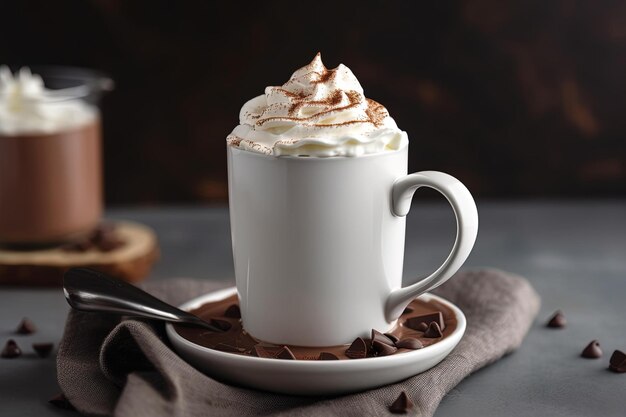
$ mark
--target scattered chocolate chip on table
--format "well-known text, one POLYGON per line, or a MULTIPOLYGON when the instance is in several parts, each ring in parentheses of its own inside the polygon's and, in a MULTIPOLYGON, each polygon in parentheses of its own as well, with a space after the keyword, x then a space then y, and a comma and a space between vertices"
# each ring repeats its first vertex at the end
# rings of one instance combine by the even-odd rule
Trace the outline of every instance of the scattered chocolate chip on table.
POLYGON ((567 322, 563 313, 559 310, 557 310, 551 317, 546 324, 547 327, 552 328, 563 328, 566 326, 567 322))
POLYGON ((9 339, 6 343, 3 349, 0 354, 0 357, 7 359, 11 359, 16 358, 22 355, 22 351, 21 350, 17 344, 14 339, 9 339))

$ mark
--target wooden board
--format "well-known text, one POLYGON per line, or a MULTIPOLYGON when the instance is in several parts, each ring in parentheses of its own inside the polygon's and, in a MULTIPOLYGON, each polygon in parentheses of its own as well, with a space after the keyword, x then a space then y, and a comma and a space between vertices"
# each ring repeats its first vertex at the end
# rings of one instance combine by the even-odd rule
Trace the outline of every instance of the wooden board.
POLYGON ((119 243, 113 250, 109 248, 104 250, 96 245, 90 244, 78 249, 66 246, 35 250, 20 250, 0 248, 0 285, 37 286, 61 286, 64 272, 68 269, 74 267, 87 267, 96 269, 130 282, 137 282, 146 277, 154 263, 158 259, 159 251, 156 235, 153 230, 144 225, 132 222, 120 221, 107 223, 112 227, 112 232, 119 243))

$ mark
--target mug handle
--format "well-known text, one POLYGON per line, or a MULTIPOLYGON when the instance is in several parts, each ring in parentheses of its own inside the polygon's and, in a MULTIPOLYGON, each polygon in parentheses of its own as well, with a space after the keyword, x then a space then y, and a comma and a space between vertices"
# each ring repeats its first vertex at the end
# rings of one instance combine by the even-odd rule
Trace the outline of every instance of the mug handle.
POLYGON ((387 321, 391 322, 399 317, 409 302, 423 293, 433 289, 445 282, 460 268, 471 252, 476 239, 478 228, 478 215, 476 205, 472 196, 467 188, 457 179, 447 174, 436 171, 422 171, 408 175, 396 180, 392 188, 392 211, 395 216, 404 217, 409 213, 412 198, 416 190, 421 187, 429 187, 443 194, 451 205, 456 218, 457 230, 455 241, 451 251, 447 258, 439 268, 427 277, 409 286, 393 290, 387 299, 385 313, 387 321))

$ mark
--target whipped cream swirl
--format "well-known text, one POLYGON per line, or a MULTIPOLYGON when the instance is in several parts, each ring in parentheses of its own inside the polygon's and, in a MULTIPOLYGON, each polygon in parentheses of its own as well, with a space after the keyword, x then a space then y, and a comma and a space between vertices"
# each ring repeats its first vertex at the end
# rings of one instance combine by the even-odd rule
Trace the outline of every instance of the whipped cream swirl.
POLYGON ((29 68, 23 67, 14 75, 7 66, 0 66, 0 135, 43 134, 54 133, 79 126, 92 121, 97 117, 97 110, 92 106, 74 97, 68 97, 58 93, 64 90, 54 90, 46 89, 40 75, 32 74, 29 68))
POLYGON ((240 123, 227 138, 228 145, 265 154, 324 157, 335 156, 353 156, 397 150, 408 144, 407 134, 399 129, 385 107, 373 100, 366 98, 362 87, 349 68, 341 64, 336 69, 326 69, 318 53, 310 64, 297 70, 283 86, 268 86, 263 94, 245 103, 240 112, 240 123))

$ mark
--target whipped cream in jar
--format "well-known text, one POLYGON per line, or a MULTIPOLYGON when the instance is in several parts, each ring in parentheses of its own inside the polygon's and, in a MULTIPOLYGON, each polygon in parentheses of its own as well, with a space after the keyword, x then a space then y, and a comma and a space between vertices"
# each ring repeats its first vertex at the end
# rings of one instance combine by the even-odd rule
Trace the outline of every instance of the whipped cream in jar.
POLYGON ((91 232, 100 220, 102 209, 102 184, 100 115, 96 102, 102 91, 112 88, 112 81, 91 71, 58 67, 44 67, 34 72, 25 67, 13 72, 7 66, 0 66, 0 244, 14 246, 36 246, 67 242, 91 232))

